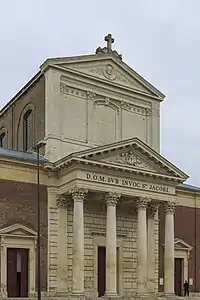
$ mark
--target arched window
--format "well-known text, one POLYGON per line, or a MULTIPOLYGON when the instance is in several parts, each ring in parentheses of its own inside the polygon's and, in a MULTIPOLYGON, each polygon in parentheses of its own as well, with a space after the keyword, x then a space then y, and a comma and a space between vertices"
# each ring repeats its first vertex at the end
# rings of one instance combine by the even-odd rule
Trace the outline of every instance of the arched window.
POLYGON ((5 143, 6 143, 5 139, 6 141, 6 136, 5 132, 4 132, 0 134, 0 147, 2 148, 6 146, 5 143))
POLYGON ((23 150, 26 151, 27 151, 33 148, 33 114, 32 110, 28 110, 25 114, 23 118, 23 150))

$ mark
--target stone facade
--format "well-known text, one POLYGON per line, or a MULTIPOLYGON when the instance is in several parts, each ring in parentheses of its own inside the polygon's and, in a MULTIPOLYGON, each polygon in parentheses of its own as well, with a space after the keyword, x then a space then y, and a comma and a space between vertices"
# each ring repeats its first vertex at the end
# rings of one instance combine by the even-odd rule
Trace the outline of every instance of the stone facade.
MULTIPOLYGON (((112 298, 122 297, 129 298, 158 297, 158 295, 172 296, 177 292, 176 267, 176 258, 180 258, 182 263, 181 276, 178 288, 182 289, 183 281, 190 278, 191 291, 200 291, 198 278, 200 263, 197 255, 200 243, 198 237, 198 219, 200 204, 200 189, 195 191, 182 184, 189 177, 160 155, 160 105, 165 96, 122 61, 122 56, 112 49, 113 38, 109 34, 105 39, 107 47, 97 49, 96 54, 70 58, 48 59, 42 65, 39 72, 0 113, 0 132, 6 132, 7 147, 22 150, 23 133, 22 126, 22 117, 28 108, 34 112, 34 144, 44 138, 46 142, 45 156, 49 161, 43 161, 43 168, 40 167, 41 175, 42 283, 42 288, 47 297, 61 297, 69 299, 89 297, 95 299, 101 296, 112 298), (187 224, 182 220, 186 219, 193 220, 187 224)), ((33 250, 36 237, 36 159, 33 163, 14 152, 1 158, 0 152, 0 201, 1 209, 0 236, 6 233, 9 240, 12 230, 20 230, 20 236, 23 241, 22 232, 26 231, 30 243, 26 245, 31 253, 29 276, 30 286, 29 297, 37 290, 32 281, 36 271, 33 262, 36 258, 33 250)), ((1 254, 1 284, 6 282, 6 268, 5 251, 8 244, 3 244, 1 254)), ((2 296, 6 297, 1 288, 2 296)), ((14 239, 12 246, 16 246, 14 239)))

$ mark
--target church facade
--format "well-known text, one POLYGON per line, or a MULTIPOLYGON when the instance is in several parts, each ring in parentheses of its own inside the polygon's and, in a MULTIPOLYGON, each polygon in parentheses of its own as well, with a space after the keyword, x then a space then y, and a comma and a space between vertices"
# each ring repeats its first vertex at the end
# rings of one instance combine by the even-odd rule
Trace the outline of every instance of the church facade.
MULTIPOLYGON (((1 178, 9 185, 36 184, 36 179, 27 179, 27 170, 36 171, 34 154, 29 153, 35 144, 44 138, 46 146, 42 153, 46 158, 40 162, 44 206, 42 211, 43 219, 47 222, 41 225, 43 229, 42 286, 44 296, 69 298, 86 297, 92 298, 105 297, 110 298, 123 297, 128 298, 163 295, 170 296, 183 294, 183 282, 188 279, 191 292, 196 293, 200 292, 200 260, 198 256, 200 241, 198 236, 200 204, 200 188, 183 184, 189 177, 160 154, 160 106, 165 96, 122 61, 122 55, 112 49, 113 37, 109 35, 104 38, 107 44, 104 48, 98 47, 94 55, 65 58, 47 59, 42 65, 39 71, 13 99, 0 111, 0 144, 3 149, 0 153, 1 165, 23 164, 24 171, 20 176, 15 170, 16 178, 11 180, 13 167, 8 168, 11 172, 9 176, 2 173, 1 178)), ((34 246, 36 241, 36 210, 26 210, 16 218, 13 214, 8 223, 5 217, 0 229, 1 243, 1 289, 2 297, 22 297, 17 288, 21 281, 26 282, 26 296, 33 297, 37 287, 35 278, 36 268, 36 251, 34 246), (18 248, 22 249, 20 258, 21 272, 17 271, 18 260, 16 252, 18 248), (24 232, 31 237, 21 244, 24 232), (26 272, 22 272, 26 260, 29 265, 26 272), (12 236, 14 240, 6 245, 4 235, 9 242, 12 236), (17 265, 11 273, 10 266, 17 265), (33 222, 27 222, 32 214, 33 222), (5 275, 17 273, 14 277, 5 275)), ((25 208, 27 199, 35 199, 32 204, 36 207, 36 193, 34 188, 24 197, 25 208)), ((6 189, 0 196, 1 206, 5 205, 4 199, 8 199, 12 205, 9 194, 6 189)), ((23 199, 18 188, 15 194, 16 204, 23 199)))

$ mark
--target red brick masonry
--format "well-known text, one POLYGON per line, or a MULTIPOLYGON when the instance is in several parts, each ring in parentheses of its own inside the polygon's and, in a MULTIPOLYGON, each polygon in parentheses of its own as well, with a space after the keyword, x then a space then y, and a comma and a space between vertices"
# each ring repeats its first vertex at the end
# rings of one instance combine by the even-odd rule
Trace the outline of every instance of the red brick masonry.
MULTIPOLYGON (((37 229, 36 209, 37 207, 37 185, 33 184, 4 180, 0 180, 0 228, 6 227, 13 224, 18 223, 22 224, 36 231, 37 229)), ((48 235, 47 226, 47 190, 45 186, 40 186, 41 204, 41 254, 42 266, 41 270, 42 276, 42 290, 46 292, 47 284, 47 233, 48 235)))

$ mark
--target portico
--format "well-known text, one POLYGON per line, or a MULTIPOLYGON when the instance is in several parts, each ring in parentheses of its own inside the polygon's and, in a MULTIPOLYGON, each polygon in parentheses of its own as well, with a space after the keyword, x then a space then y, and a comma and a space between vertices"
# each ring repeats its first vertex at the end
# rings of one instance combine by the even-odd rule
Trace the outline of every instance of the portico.
MULTIPOLYGON (((67 257, 65 269, 71 274, 66 283, 65 292, 73 296, 82 296, 86 295, 111 297, 136 295, 140 297, 149 294, 158 294, 158 262, 159 258, 158 247, 158 210, 161 205, 165 210, 165 269, 164 292, 168 295, 174 295, 174 213, 176 204, 175 187, 178 183, 184 180, 185 175, 173 166, 158 154, 152 150, 149 159, 147 146, 137 139, 133 139, 116 144, 80 152, 75 156, 53 165, 47 164, 45 168, 52 175, 52 182, 55 186, 54 201, 54 219, 59 210, 56 205, 58 197, 65 199, 66 219, 68 231, 63 233, 62 228, 57 228, 58 234, 64 237, 67 233, 67 257), (100 255, 99 247, 105 247, 105 269, 101 278, 97 274, 104 263, 100 255), (53 178, 56 171, 57 177, 53 178)), ((57 285, 55 279, 51 281, 51 266, 55 257, 53 253, 49 257, 49 291, 59 291, 60 278, 56 277, 57 285)), ((49 235, 49 241, 51 244, 51 230, 55 231, 50 222, 49 235)))

